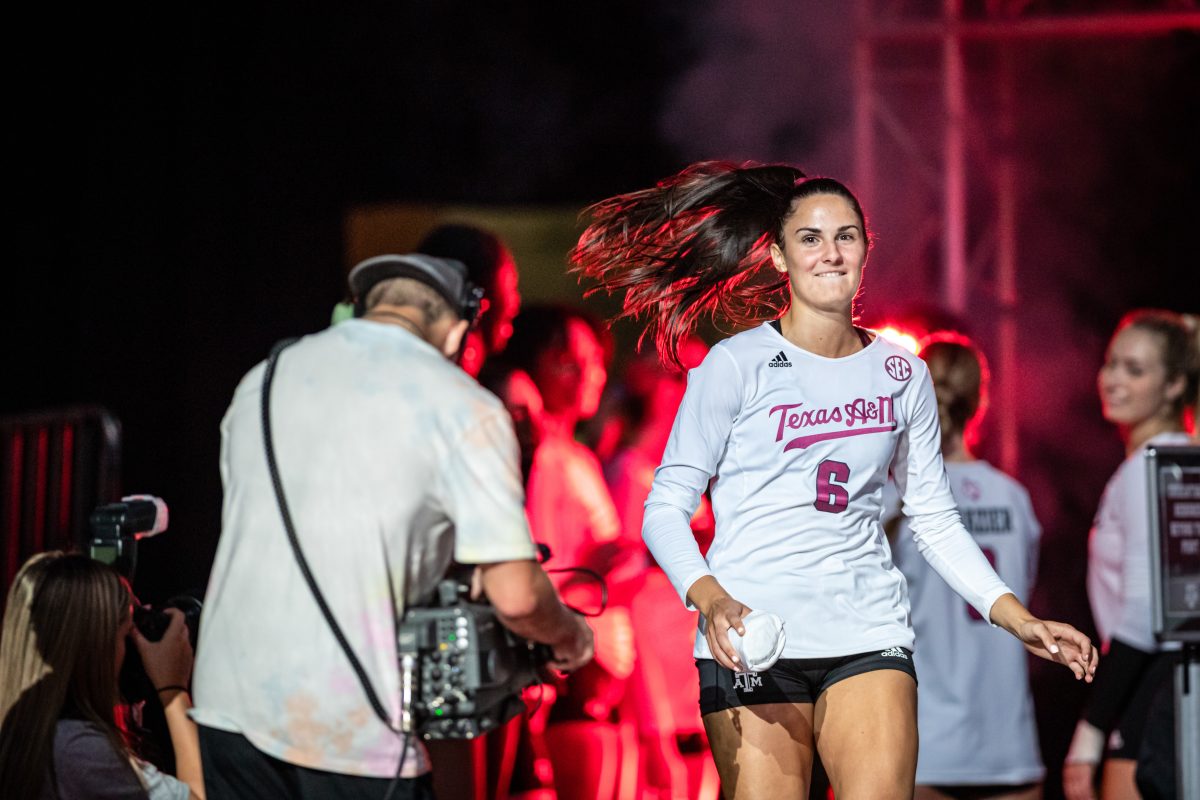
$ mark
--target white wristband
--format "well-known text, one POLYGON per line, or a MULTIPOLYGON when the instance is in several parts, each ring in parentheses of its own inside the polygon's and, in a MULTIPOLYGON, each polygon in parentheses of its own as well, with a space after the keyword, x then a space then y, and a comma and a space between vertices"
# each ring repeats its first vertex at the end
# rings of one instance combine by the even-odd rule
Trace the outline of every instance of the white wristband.
POLYGON ((1102 731, 1084 720, 1080 720, 1077 725, 1065 759, 1065 763, 1081 763, 1094 765, 1099 763, 1104 750, 1105 736, 1102 731))

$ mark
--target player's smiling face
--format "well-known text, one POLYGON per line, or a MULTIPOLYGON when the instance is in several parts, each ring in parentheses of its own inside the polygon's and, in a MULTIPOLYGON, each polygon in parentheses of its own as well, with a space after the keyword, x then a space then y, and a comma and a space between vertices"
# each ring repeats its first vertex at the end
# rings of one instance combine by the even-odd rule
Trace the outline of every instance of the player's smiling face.
POLYGON ((817 194, 797 200, 792 212, 782 225, 783 237, 781 243, 771 245, 771 252, 775 270, 788 275, 792 301, 816 310, 840 312, 848 311, 860 285, 867 252, 867 241, 862 222, 852 206, 845 198, 834 194, 817 194))
POLYGON ((1173 412, 1174 404, 1184 388, 1184 380, 1181 376, 1171 380, 1168 376, 1163 354, 1165 343, 1160 334, 1131 325, 1116 334, 1110 343, 1105 360, 1098 374, 1098 386, 1104 417, 1111 423, 1131 427, 1156 418, 1171 419, 1173 412))

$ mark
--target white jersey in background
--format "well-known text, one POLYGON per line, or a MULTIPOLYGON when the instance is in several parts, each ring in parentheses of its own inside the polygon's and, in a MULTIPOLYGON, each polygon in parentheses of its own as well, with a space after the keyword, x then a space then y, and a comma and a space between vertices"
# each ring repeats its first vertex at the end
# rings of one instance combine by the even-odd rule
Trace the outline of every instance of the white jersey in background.
MULTIPOLYGON (((984 616, 1007 590, 961 524, 942 464, 936 402, 925 362, 877 336, 861 351, 839 359, 818 356, 793 345, 768 323, 719 342, 689 375, 688 386, 647 503, 642 535, 682 598, 697 579, 711 573, 731 596, 752 608, 776 613, 785 620, 785 658, 832 657, 913 644, 904 579, 892 562, 880 521, 881 493, 891 467, 896 474, 905 512, 916 519, 916 541, 941 574, 984 616), (716 531, 706 558, 701 556, 688 522, 711 478, 716 531)), ((704 636, 697 635, 695 657, 711 658, 704 636)))
MULTIPOLYGON (((1022 784, 1040 781, 1044 777, 1028 676, 1027 652, 1019 641, 993 628, 972 608, 962 601, 919 555, 907 520, 901 520, 892 545, 894 559, 907 581, 916 641, 913 658, 920 680, 918 691, 918 726, 920 741, 916 780, 920 785, 1022 784)), ((983 461, 946 463, 947 473, 965 525, 1006 584, 1026 604, 1034 584, 1041 531, 1024 486, 983 461)))
MULTIPOLYGON (((1153 633, 1152 604, 1150 583, 1149 492, 1144 446, 1123 461, 1106 485, 1090 534, 1087 590, 1096 627, 1105 646, 1114 637, 1145 652, 1174 649, 1175 645, 1164 647, 1158 643, 1153 633)), ((1191 442, 1186 433, 1164 433, 1152 437, 1145 445, 1185 445, 1191 442)))

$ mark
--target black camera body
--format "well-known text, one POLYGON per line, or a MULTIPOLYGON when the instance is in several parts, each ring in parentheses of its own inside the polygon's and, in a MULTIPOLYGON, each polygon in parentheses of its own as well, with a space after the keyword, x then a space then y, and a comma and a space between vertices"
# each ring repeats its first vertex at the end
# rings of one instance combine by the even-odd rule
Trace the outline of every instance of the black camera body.
POLYGON ((398 631, 398 653, 400 657, 405 729, 414 730, 424 739, 474 739, 524 712, 523 689, 541 681, 541 671, 552 655, 548 647, 518 637, 502 625, 491 605, 467 601, 469 590, 463 583, 450 577, 439 584, 434 605, 408 608, 398 631))
MULTIPOLYGON (((138 541, 166 530, 168 521, 168 513, 165 501, 150 495, 133 495, 95 509, 90 516, 90 537, 88 541, 88 556, 110 565, 131 584, 136 570, 138 541)), ((136 602, 133 611, 133 621, 139 632, 148 640, 159 641, 171 620, 164 608, 176 608, 183 612, 192 645, 196 644, 202 603, 191 595, 177 595, 157 609, 136 602)), ((154 689, 145 673, 136 649, 128 648, 120 676, 121 693, 130 701, 146 700, 154 695, 154 689)))

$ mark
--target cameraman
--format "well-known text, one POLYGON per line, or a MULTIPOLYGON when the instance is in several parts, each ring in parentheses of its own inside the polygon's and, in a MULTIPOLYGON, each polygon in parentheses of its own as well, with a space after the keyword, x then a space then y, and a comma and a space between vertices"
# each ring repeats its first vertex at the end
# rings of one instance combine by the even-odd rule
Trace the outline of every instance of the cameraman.
POLYGON ((584 621, 564 607, 539 564, 526 522, 513 428, 500 402, 452 363, 480 302, 460 262, 419 255, 373 257, 355 267, 349 279, 358 317, 299 340, 280 354, 270 391, 271 444, 296 536, 319 588, 389 720, 384 724, 319 606, 290 545, 264 452, 262 390, 266 365, 255 366, 239 384, 222 424, 223 528, 210 581, 197 652, 194 719, 199 723, 206 787, 211 798, 384 797, 400 767, 397 798, 431 798, 428 758, 415 735, 400 737, 401 690, 396 648, 396 626, 406 607, 427 600, 452 560, 478 566, 478 582, 507 627, 521 636, 550 645, 557 669, 574 670, 592 658, 592 634, 584 621))

